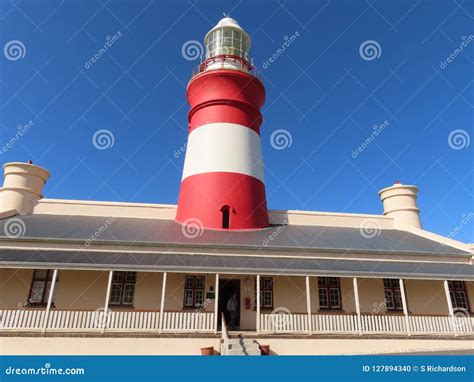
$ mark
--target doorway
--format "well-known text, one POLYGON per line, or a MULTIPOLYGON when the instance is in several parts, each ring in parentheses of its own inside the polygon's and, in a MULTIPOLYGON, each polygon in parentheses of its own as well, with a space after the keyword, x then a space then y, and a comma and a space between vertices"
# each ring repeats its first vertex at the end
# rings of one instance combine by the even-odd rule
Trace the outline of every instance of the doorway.
POLYGON ((235 292, 237 295, 237 302, 238 300, 237 309, 237 315, 235 325, 236 326, 233 330, 239 329, 240 327, 240 280, 230 279, 219 279, 219 292, 218 311, 218 315, 219 319, 218 322, 221 326, 221 313, 224 313, 225 319, 228 325, 230 321, 230 317, 229 313, 226 308, 229 300, 235 292))

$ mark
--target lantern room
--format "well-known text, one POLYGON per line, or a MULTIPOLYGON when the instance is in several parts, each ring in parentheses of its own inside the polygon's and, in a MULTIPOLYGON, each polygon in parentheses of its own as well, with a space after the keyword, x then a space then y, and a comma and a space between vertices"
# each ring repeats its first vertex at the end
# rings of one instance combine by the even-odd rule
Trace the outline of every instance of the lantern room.
POLYGON ((219 21, 217 25, 206 34, 204 41, 206 48, 206 60, 202 65, 200 71, 216 69, 235 69, 249 72, 252 68, 250 54, 251 40, 248 34, 240 26, 237 21, 229 17, 225 17, 219 21))

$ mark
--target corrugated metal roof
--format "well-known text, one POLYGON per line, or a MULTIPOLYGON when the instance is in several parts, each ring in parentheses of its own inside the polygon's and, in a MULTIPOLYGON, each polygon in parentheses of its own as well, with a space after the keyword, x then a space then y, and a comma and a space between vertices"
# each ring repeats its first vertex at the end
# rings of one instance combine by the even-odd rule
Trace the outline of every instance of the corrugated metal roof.
POLYGON ((202 273, 260 274, 275 275, 302 275, 352 277, 397 278, 474 280, 474 267, 468 264, 464 265, 452 263, 434 263, 430 262, 422 263, 387 261, 376 261, 340 259, 336 260, 326 259, 254 256, 175 254, 153 253, 107 252, 95 251, 31 250, 12 250, 0 248, 0 266, 14 268, 18 267, 39 268, 117 270, 158 271, 202 273))
POLYGON ((213 247, 237 246, 241 248, 278 249, 286 250, 297 249, 300 253, 306 251, 322 251, 326 252, 337 251, 399 253, 411 253, 449 255, 466 254, 470 253, 408 232, 391 229, 382 229, 373 237, 363 236, 358 228, 289 225, 285 226, 276 226, 261 230, 243 231, 207 230, 185 233, 182 225, 171 220, 164 220, 78 216, 48 215, 26 215, 0 220, 0 239, 8 238, 9 226, 13 219, 20 219, 22 234, 19 239, 31 239, 41 241, 50 240, 63 240, 86 241, 94 237, 92 243, 124 243, 129 246, 146 244, 165 245, 199 245, 213 247))

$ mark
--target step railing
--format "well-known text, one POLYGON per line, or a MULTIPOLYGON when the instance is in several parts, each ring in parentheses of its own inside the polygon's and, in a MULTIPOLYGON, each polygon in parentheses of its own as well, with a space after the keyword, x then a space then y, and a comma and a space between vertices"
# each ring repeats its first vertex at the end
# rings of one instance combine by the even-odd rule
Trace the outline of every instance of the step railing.
POLYGON ((227 324, 226 322, 224 313, 222 311, 221 316, 221 355, 226 355, 227 353, 229 341, 229 334, 227 324))

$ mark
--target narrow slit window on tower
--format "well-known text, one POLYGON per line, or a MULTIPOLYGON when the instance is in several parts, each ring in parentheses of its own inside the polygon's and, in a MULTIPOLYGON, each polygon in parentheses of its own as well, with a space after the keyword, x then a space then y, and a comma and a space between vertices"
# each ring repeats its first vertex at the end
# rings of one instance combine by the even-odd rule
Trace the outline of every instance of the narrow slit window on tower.
POLYGON ((230 227, 230 208, 229 206, 225 206, 221 208, 222 216, 222 228, 225 229, 229 229, 230 227))

